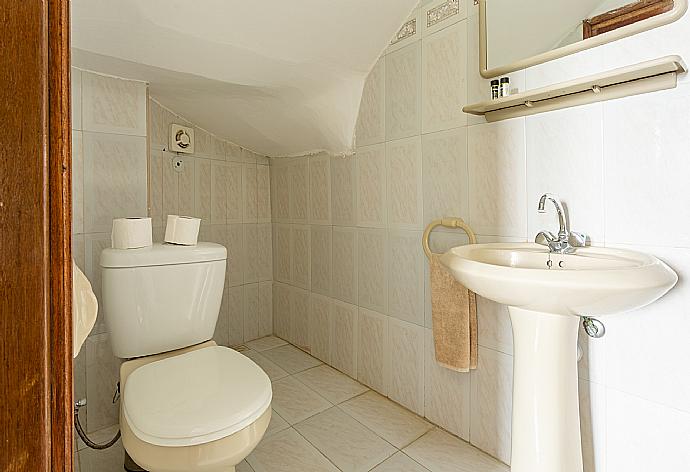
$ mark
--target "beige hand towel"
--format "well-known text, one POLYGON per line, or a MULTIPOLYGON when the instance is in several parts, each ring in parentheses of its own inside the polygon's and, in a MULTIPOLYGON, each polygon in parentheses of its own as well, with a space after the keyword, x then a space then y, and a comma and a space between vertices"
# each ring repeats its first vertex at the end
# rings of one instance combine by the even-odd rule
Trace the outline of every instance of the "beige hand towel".
POLYGON ((430 260, 431 292, 433 332, 436 362, 445 367, 460 372, 467 372, 471 369, 477 369, 477 319, 475 294, 458 282, 440 263, 438 255, 433 254, 430 260))

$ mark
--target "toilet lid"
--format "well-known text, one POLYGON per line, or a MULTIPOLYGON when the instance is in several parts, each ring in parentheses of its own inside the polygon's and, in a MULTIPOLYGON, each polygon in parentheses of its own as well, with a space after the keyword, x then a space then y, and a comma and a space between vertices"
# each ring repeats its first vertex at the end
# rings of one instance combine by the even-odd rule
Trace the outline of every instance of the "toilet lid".
POLYGON ((271 384, 267 375, 252 360, 227 347, 212 346, 147 364, 137 369, 127 378, 122 398, 122 405, 124 417, 133 433, 141 440, 154 445, 178 447, 202 444, 229 436, 256 421, 270 406, 272 398, 271 384))

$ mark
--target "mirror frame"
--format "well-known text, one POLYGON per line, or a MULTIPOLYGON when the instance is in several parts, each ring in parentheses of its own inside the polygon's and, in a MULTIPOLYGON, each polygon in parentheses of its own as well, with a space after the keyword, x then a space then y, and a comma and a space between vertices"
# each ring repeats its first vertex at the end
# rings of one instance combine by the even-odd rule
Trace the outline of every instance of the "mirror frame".
POLYGON ((488 63, 486 2, 491 0, 478 0, 479 6, 479 42, 480 72, 481 76, 487 79, 493 78, 540 64, 620 39, 661 26, 669 24, 681 18, 688 11, 688 0, 675 0, 673 9, 665 13, 590 38, 527 58, 519 60, 513 63, 497 67, 492 69, 488 69, 488 63))

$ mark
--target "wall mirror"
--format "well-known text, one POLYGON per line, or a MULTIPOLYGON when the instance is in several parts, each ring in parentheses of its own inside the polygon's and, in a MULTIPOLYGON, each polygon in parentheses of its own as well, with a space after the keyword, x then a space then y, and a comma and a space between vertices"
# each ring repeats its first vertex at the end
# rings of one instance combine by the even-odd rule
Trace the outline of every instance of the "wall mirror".
POLYGON ((689 0, 479 0, 480 18, 480 63, 482 77, 491 78, 548 61, 670 23, 680 18, 687 10, 689 0))

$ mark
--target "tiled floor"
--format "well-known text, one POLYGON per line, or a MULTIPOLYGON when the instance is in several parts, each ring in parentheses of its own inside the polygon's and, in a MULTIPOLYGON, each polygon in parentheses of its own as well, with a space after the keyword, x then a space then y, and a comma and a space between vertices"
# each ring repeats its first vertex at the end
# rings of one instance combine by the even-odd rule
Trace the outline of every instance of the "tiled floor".
MULTIPOLYGON (((429 472, 505 472, 509 468, 465 442, 435 427, 427 421, 276 337, 268 337, 247 343, 241 351, 264 369, 273 382, 273 416, 265 437, 252 454, 238 466, 237 472, 429 472)), ((79 472, 122 472, 123 449, 119 441, 114 447, 106 451, 79 450, 77 464, 79 472)), ((112 429, 95 435, 99 441, 112 435, 112 429)))

